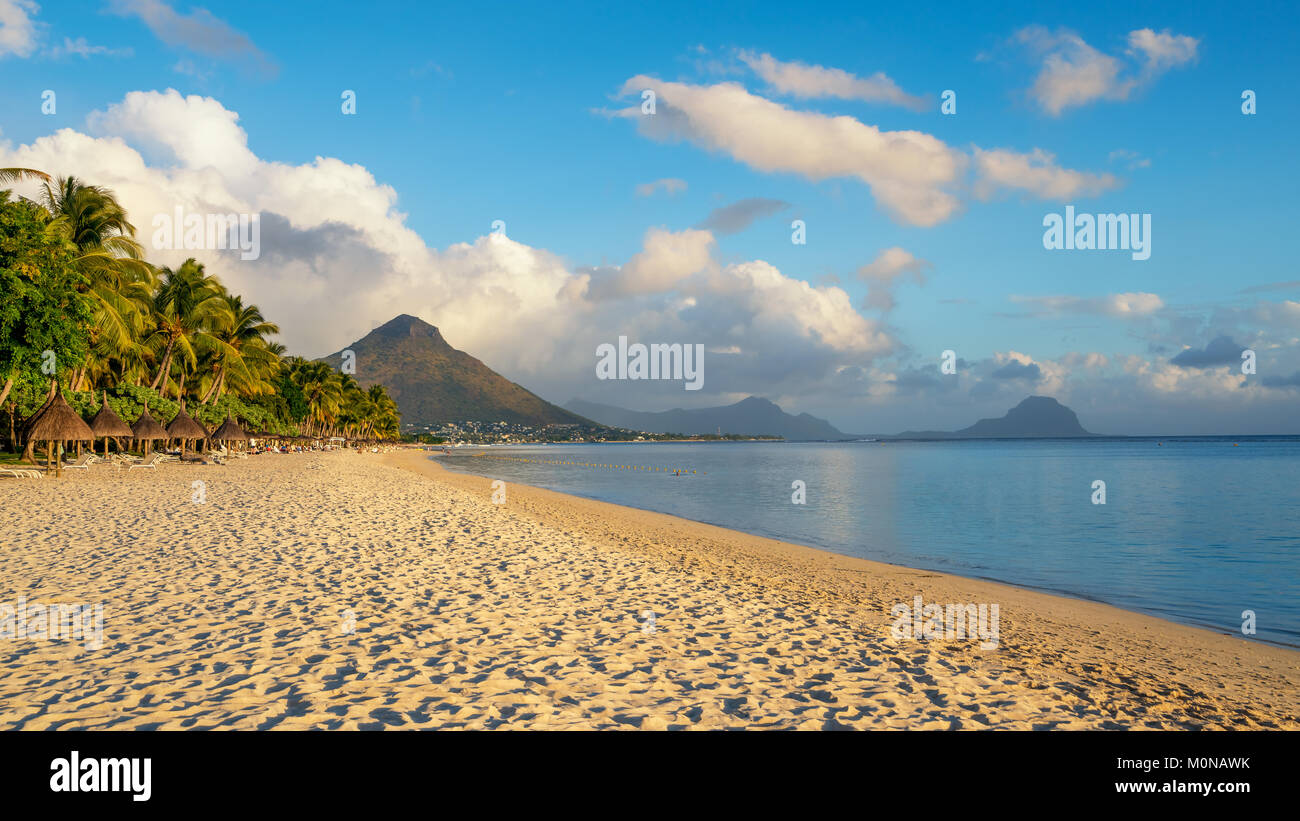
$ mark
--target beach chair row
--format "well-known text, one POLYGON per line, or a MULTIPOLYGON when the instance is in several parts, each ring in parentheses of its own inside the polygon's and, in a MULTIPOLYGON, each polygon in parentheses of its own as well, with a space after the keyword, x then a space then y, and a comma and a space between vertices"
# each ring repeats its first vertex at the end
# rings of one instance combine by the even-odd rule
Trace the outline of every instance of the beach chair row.
MULTIPOLYGON (((66 469, 75 469, 87 470, 94 464, 112 464, 118 467, 126 466, 128 470, 141 469, 156 469, 159 464, 170 462, 180 462, 179 457, 166 453, 153 453, 146 459, 127 453, 113 453, 108 460, 92 453, 85 453, 75 461, 62 465, 66 469)), ((37 468, 22 467, 0 469, 0 476, 27 479, 42 479, 43 471, 37 468)), ((227 459, 247 459, 247 453, 223 449, 210 451, 207 455, 215 464, 225 464, 227 459)))

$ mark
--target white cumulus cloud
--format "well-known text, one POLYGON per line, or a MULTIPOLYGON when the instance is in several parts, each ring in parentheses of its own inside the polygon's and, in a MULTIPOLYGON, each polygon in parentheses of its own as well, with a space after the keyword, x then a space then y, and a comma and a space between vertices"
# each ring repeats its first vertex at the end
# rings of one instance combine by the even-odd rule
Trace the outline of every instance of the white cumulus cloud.
POLYGON ((1078 196, 1094 196, 1119 185, 1119 180, 1110 173, 1095 174, 1064 168, 1056 164, 1054 155, 1037 148, 1026 154, 1003 149, 984 150, 976 147, 974 151, 977 180, 975 189, 978 196, 988 197, 1001 188, 1022 191, 1043 199, 1065 200, 1078 196))
POLYGON ((836 98, 878 103, 888 103, 916 110, 923 109, 927 104, 926 98, 905 93, 896 83, 881 71, 867 77, 861 77, 840 69, 802 63, 781 61, 766 53, 759 54, 743 50, 738 52, 737 57, 777 92, 801 98, 836 98))
POLYGON ((39 6, 31 0, 0 0, 0 58, 8 56, 27 57, 34 53, 38 44, 38 24, 33 18, 39 11, 39 6))
MULTIPOLYGON (((620 93, 640 97, 645 89, 655 92, 655 113, 643 113, 640 103, 617 111, 613 115, 634 121, 643 135, 658 141, 684 140, 712 151, 723 153, 760 171, 794 173, 815 181, 837 178, 857 178, 866 184, 879 204, 901 223, 930 227, 951 218, 961 206, 957 193, 972 158, 935 137, 920 131, 886 131, 850 117, 795 110, 750 92, 738 83, 728 82, 705 86, 668 82, 642 75, 627 80, 620 93)), ((979 172, 976 193, 986 197, 999 188, 1017 189, 1038 197, 1057 199, 1093 195, 1119 184, 1112 175, 1080 172, 1058 166, 1053 155, 1038 149, 1023 155, 1007 149, 985 150, 974 148, 979 172)))
MULTIPOLYGON (((289 351, 312 357, 339 350, 399 313, 413 313, 438 326, 448 341, 553 401, 619 388, 633 391, 627 405, 682 404, 682 386, 662 383, 596 383, 594 348, 623 334, 646 341, 705 344, 710 353, 704 395, 761 390, 798 395, 810 385, 823 383, 848 363, 868 361, 891 350, 894 344, 880 325, 856 313, 842 288, 808 285, 759 260, 724 265, 713 257, 715 241, 711 231, 648 229, 641 249, 618 268, 580 271, 553 252, 499 236, 484 236, 434 249, 406 224, 395 188, 376 180, 366 167, 327 156, 297 165, 258 157, 235 113, 215 99, 166 91, 130 92, 124 99, 90 116, 84 132, 67 127, 23 145, 0 144, 0 166, 32 167, 112 188, 128 209, 151 261, 175 266, 191 255, 281 325, 289 351), (237 251, 152 248, 154 216, 171 215, 178 206, 186 213, 260 213, 261 256, 243 261, 237 251)), ((28 182, 17 193, 34 194, 28 182)))
POLYGON ((895 307, 894 286, 900 278, 909 276, 918 284, 924 284, 924 271, 930 267, 930 262, 918 258, 901 247, 895 246, 881 251, 873 261, 861 267, 857 273, 858 277, 870 286, 865 307, 890 311, 895 307))
POLYGON ((1150 316, 1164 307, 1164 302, 1157 294, 1142 292, 1125 292, 1094 298, 1063 295, 1049 296, 1011 296, 1013 302, 1033 305, 1039 308, 1035 315, 1066 314, 1096 314, 1120 318, 1136 318, 1150 316))
POLYGON ((1019 30, 1012 39, 1031 51, 1043 64, 1029 92, 1030 96, 1046 113, 1056 116, 1069 108, 1081 106, 1103 99, 1120 101, 1127 100, 1135 89, 1154 80, 1170 69, 1185 66, 1196 59, 1199 41, 1192 37, 1144 29, 1129 32, 1127 54, 1138 62, 1136 67, 1115 56, 1109 55, 1090 45, 1078 34, 1066 29, 1054 31, 1035 25, 1019 30))

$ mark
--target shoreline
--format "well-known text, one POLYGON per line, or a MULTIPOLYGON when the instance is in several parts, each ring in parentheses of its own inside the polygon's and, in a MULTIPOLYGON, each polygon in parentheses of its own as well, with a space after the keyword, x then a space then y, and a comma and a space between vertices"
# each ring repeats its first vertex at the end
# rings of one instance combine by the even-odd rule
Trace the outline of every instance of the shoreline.
POLYGON ((106 466, 60 480, 0 481, 0 601, 103 605, 103 645, 92 649, 74 641, 0 637, 0 729, 729 729, 1300 729, 1300 654, 1081 600, 848 557, 649 512, 509 483, 504 504, 493 504, 491 480, 445 470, 420 450, 375 454, 346 451, 257 456, 226 467, 167 464, 155 471, 116 472, 106 466), (1001 613, 995 649, 969 639, 910 640, 891 636, 891 607, 920 595, 929 603, 988 603, 1001 613), (196 479, 207 497, 194 503, 196 479))
MULTIPOLYGON (((1257 676, 1261 670, 1283 670, 1285 675, 1275 692, 1277 705, 1288 705, 1291 726, 1300 730, 1296 709, 1300 702, 1300 651, 1283 645, 1252 641, 1198 626, 1189 625, 1087 599, 1033 590, 997 581, 967 577, 868 560, 674 516, 510 482, 512 504, 522 496, 524 511, 558 527, 573 526, 575 509, 609 524, 595 528, 607 537, 630 545, 628 534, 649 535, 689 566, 701 561, 670 544, 682 538, 699 548, 704 542, 740 563, 742 571, 758 569, 762 572, 811 571, 827 589, 807 591, 818 598, 865 600, 864 592, 879 601, 879 590, 860 590, 863 575, 897 592, 889 603, 908 601, 924 578, 922 593, 926 601, 1001 602, 1003 620, 1045 622, 1036 633, 1051 640, 1054 655, 1068 656, 1072 645, 1105 648, 1106 652, 1081 662, 1074 675, 1131 657, 1147 660, 1157 658, 1171 670, 1193 657, 1200 671, 1188 671, 1189 680, 1221 689, 1245 676, 1257 676), (1217 667, 1228 668, 1220 675, 1207 675, 1204 670, 1217 667)), ((424 455, 389 454, 388 463, 487 496, 491 480, 474 474, 455 472, 424 455)), ((865 617, 864 624, 888 624, 883 607, 865 617)), ((704 559, 703 564, 711 570, 725 572, 723 563, 704 559)))
MULTIPOLYGON (((703 521, 627 504, 622 504, 511 481, 510 485, 556 494, 561 497, 599 503, 619 508, 664 516, 679 522, 701 525, 775 543, 882 566, 920 573, 934 574, 1017 589, 1049 596, 1113 608, 1121 612, 1152 619, 1166 624, 1203 631, 1226 639, 1238 639, 1235 634, 1207 625, 1175 620, 1156 613, 1126 608, 1098 599, 1067 591, 1040 587, 989 577, 963 575, 936 568, 916 567, 853 556, 824 547, 799 543, 703 521)), ((428 461, 449 475, 473 477, 491 482, 491 477, 446 466, 432 456, 438 455, 430 451, 428 461)), ((1300 646, 1263 638, 1243 639, 1247 643, 1267 646, 1300 654, 1300 646)))
MULTIPOLYGON (((986 577, 966 576, 932 568, 921 568, 852 556, 821 547, 798 543, 654 510, 611 502, 511 481, 507 484, 513 488, 524 488, 531 492, 542 494, 552 494, 567 503, 576 501, 611 508, 607 513, 617 515, 614 511, 628 511, 663 518, 668 526, 690 525, 720 531, 729 538, 754 539, 784 549, 792 549, 862 564, 865 571, 886 568, 905 573, 927 574, 1026 593, 1106 608, 1128 616, 1151 620, 1170 627, 1198 631, 1217 638, 1243 642, 1249 645, 1260 645, 1294 653, 1300 663, 1300 647, 1262 639, 1240 639, 1233 634, 1205 626, 1176 621, 1151 613, 1124 608, 1106 602, 1061 591, 1040 588, 986 577)), ((432 465, 442 474, 479 480, 490 484, 493 478, 466 471, 462 472, 445 466, 435 459, 427 458, 427 462, 432 465)), ((408 465, 398 465, 419 473, 408 465)), ((389 454, 390 458, 404 454, 389 454)), ((390 463, 399 461, 391 458, 390 463)))

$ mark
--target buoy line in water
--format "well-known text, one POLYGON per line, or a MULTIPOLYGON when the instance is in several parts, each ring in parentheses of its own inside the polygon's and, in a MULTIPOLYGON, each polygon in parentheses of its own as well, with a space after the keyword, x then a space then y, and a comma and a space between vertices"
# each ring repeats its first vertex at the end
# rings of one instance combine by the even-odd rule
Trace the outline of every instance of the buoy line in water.
POLYGON ((648 472, 662 472, 673 475, 708 475, 703 471, 698 471, 694 469, 640 465, 621 465, 598 463, 589 463, 567 460, 554 460, 507 456, 480 452, 473 455, 477 458, 490 458, 537 464, 546 464, 566 466, 577 466, 593 468, 608 469, 636 470, 648 472))

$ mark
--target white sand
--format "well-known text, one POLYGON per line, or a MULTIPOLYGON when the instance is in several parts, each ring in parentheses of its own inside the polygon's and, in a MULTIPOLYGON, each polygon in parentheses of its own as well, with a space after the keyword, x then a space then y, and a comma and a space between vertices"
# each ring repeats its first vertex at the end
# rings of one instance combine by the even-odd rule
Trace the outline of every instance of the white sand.
POLYGON ((417 453, 384 455, 347 453, 259 456, 224 467, 171 465, 126 473, 102 466, 58 480, 0 480, 0 602, 104 603, 105 636, 98 651, 75 641, 0 639, 0 729, 103 728, 665 728, 780 727, 929 728, 1300 728, 1300 653, 1071 599, 843 557, 664 516, 512 485, 505 505, 493 505, 489 480, 446 473, 417 453), (889 608, 918 594, 928 602, 995 602, 1000 604, 1000 646, 988 651, 967 640, 925 642, 891 639, 889 608), (204 504, 191 503, 195 479, 206 482, 204 504), (643 633, 644 610, 655 612, 655 633, 643 633), (356 633, 343 633, 351 609, 356 633))

